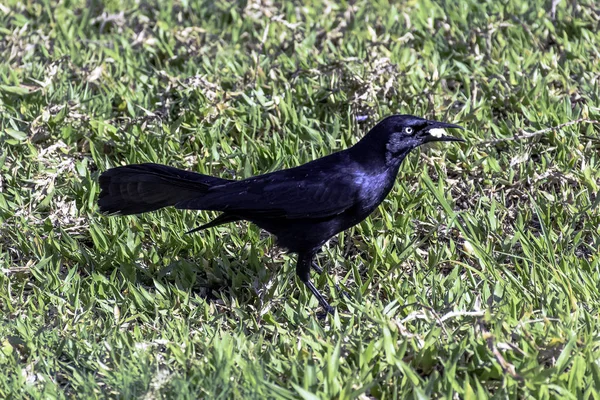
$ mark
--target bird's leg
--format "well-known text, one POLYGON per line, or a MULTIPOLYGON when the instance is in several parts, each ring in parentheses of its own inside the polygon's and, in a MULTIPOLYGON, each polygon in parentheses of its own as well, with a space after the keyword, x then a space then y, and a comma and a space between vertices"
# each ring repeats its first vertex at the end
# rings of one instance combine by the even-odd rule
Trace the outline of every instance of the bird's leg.
POLYGON ((323 273, 323 269, 320 267, 318 265, 316 261, 312 261, 311 267, 320 275, 323 273))
MULTIPOLYGON (((347 299, 351 299, 351 298, 346 291, 342 290, 338 284, 334 282, 334 286, 335 288, 338 292, 343 294, 347 299)), ((323 273, 323 269, 320 267, 318 265, 316 261, 313 261, 311 265, 312 267, 317 273, 321 275, 323 273)))
POLYGON ((296 272, 301 281, 306 285, 317 299, 319 303, 327 313, 334 314, 334 309, 329 304, 322 294, 318 290, 310 280, 310 270, 313 265, 312 260, 314 254, 299 254, 296 268, 296 272))

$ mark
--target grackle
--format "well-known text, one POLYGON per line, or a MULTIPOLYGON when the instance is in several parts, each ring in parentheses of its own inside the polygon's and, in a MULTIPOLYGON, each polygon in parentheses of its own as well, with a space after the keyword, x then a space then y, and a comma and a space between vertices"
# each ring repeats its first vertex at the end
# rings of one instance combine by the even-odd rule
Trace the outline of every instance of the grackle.
POLYGON ((177 209, 209 210, 222 212, 216 219, 191 231, 196 231, 239 220, 247 220, 277 237, 278 244, 297 255, 296 274, 315 296, 324 310, 331 313, 333 309, 310 280, 310 267, 322 272, 312 261, 322 245, 334 235, 355 225, 372 213, 392 189, 401 163, 410 151, 425 143, 464 140, 445 135, 444 128, 462 128, 457 125, 429 120, 409 115, 393 115, 382 120, 352 147, 293 168, 281 170, 241 180, 229 180, 151 163, 122 166, 110 169, 101 174, 99 180, 101 191, 98 202, 101 213, 127 215, 147 212, 174 205, 177 209))

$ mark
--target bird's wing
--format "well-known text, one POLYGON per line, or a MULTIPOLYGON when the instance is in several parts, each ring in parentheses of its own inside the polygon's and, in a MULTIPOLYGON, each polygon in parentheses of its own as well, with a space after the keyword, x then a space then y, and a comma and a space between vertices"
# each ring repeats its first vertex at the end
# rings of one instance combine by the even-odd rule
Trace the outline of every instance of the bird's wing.
POLYGON ((305 171, 295 171, 291 173, 272 173, 211 188, 207 193, 197 198, 178 203, 176 207, 182 209, 196 209, 222 211, 234 214, 251 215, 265 217, 278 217, 290 219, 303 218, 322 218, 340 214, 355 204, 358 193, 358 187, 354 184, 352 176, 341 172, 305 171))

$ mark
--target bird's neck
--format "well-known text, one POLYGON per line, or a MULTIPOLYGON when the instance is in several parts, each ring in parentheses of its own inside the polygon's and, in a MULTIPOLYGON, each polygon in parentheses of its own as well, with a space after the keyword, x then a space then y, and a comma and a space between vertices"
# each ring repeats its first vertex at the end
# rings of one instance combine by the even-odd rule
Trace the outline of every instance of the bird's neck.
POLYGON ((348 150, 351 151, 353 159, 359 162, 366 170, 383 172, 384 170, 397 171, 401 163, 411 150, 409 149, 403 149, 398 152, 391 152, 384 143, 373 141, 361 140, 348 150))

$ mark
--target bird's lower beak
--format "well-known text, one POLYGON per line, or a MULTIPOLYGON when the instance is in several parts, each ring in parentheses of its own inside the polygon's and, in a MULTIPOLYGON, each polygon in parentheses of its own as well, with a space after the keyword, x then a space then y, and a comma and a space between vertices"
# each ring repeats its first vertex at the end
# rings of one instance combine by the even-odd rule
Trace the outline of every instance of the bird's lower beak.
POLYGON ((446 129, 465 129, 460 126, 455 124, 431 121, 429 126, 425 130, 427 135, 424 142, 434 142, 438 141, 443 142, 449 142, 453 141, 458 142, 465 142, 465 140, 461 138, 453 137, 455 136, 446 135, 446 129))

